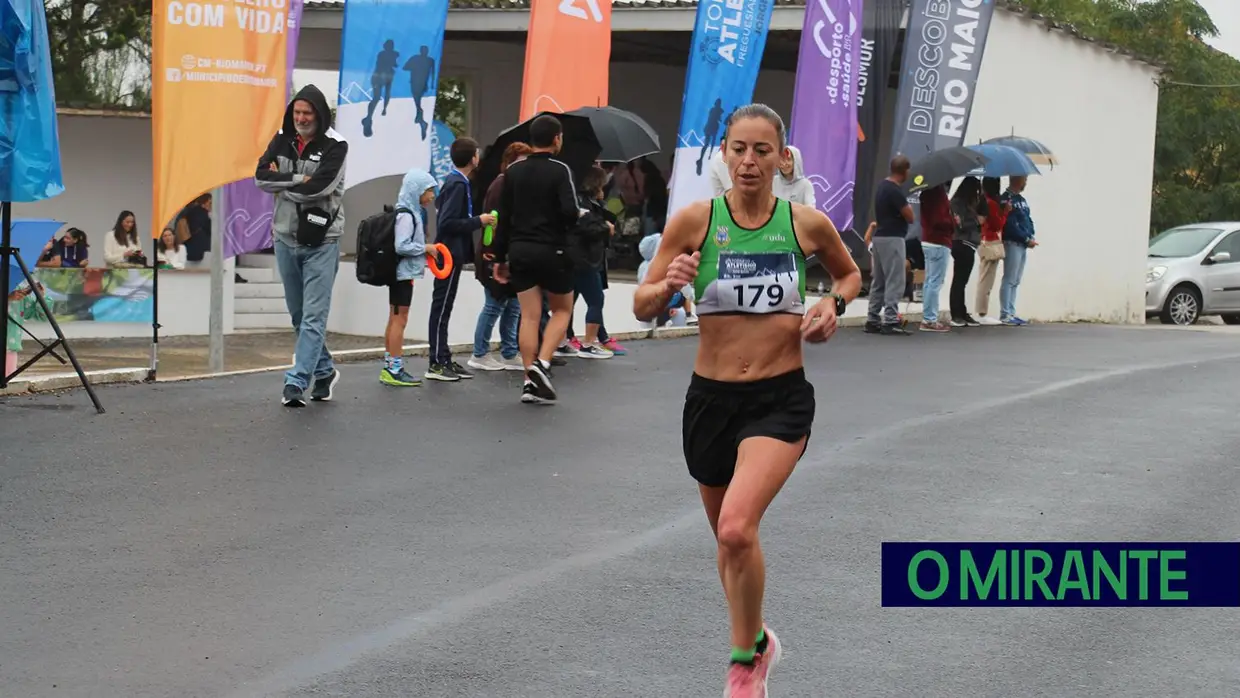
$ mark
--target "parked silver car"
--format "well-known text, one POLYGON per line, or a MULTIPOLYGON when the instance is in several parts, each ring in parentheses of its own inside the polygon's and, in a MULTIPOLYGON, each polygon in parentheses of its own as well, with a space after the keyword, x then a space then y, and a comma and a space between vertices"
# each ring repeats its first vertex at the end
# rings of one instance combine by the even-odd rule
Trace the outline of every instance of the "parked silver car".
POLYGON ((1196 323, 1200 317, 1218 315, 1229 325, 1240 324, 1240 222, 1213 222, 1181 226, 1164 231, 1149 242, 1146 284, 1146 316, 1158 316, 1164 324, 1189 325, 1196 323))

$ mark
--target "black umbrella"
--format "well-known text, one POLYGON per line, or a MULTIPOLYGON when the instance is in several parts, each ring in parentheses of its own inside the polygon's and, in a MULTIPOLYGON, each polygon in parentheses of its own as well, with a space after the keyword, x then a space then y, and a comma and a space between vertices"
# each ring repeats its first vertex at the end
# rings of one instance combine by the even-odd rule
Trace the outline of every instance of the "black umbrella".
POLYGON ((474 184, 480 197, 498 176, 504 151, 510 144, 517 142, 530 143, 529 127, 534 119, 545 114, 553 115, 562 123, 563 133, 561 150, 555 157, 569 166, 578 185, 594 164, 602 149, 589 117, 551 112, 541 112, 533 117, 502 132, 488 148, 479 165, 474 184))
POLYGON ((912 164, 904 187, 911 193, 934 187, 964 176, 988 163, 990 159, 981 153, 966 147, 952 147, 932 152, 912 164))
POLYGON ((661 151, 658 135, 648 123, 634 113, 608 106, 609 107, 581 108, 567 114, 588 117, 603 148, 597 160, 610 163, 626 163, 661 151))

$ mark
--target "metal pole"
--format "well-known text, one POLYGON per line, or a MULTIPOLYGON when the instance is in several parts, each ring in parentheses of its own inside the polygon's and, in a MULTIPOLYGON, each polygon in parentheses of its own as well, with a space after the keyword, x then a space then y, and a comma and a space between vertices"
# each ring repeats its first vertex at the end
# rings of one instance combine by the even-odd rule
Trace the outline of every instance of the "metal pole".
POLYGON ((162 231, 160 237, 154 238, 152 248, 152 255, 149 260, 153 268, 153 283, 152 287, 153 303, 152 338, 150 353, 150 362, 147 380, 153 382, 157 380, 159 326, 159 283, 158 279, 159 273, 159 247, 162 237, 162 231))
POLYGON ((226 234, 226 205, 224 187, 218 187, 213 194, 211 223, 212 227, 211 245, 209 339, 209 372, 221 374, 224 370, 224 334, 223 330, 224 298, 224 238, 226 234))
MULTIPOLYGON (((0 338, 7 338, 8 325, 8 306, 10 259, 11 233, 11 202, 5 201, 0 206, 0 218, 3 218, 0 222, 0 248, 0 284, 5 290, 4 312, 0 314, 0 338)), ((7 368, 0 369, 0 388, 6 388, 8 384, 7 368)), ((6 340, 5 351, 7 356, 7 339, 6 340)))

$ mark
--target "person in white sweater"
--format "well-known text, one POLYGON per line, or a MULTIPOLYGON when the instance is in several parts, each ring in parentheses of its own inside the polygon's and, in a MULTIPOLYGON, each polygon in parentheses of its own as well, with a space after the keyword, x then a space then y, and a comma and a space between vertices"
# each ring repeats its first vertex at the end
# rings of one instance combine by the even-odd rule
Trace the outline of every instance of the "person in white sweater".
POLYGON ((158 257, 157 261, 161 269, 185 269, 187 249, 178 242, 172 228, 165 228, 162 232, 158 248, 158 257))
POLYGON ((104 252, 105 264, 110 268, 129 268, 146 266, 146 258, 140 243, 134 214, 127 210, 120 213, 112 231, 105 238, 105 248, 104 252))
POLYGON ((776 197, 811 207, 816 207, 816 199, 813 185, 805 175, 803 159, 800 151, 796 146, 788 145, 785 149, 780 165, 780 175, 773 180, 773 192, 776 197))

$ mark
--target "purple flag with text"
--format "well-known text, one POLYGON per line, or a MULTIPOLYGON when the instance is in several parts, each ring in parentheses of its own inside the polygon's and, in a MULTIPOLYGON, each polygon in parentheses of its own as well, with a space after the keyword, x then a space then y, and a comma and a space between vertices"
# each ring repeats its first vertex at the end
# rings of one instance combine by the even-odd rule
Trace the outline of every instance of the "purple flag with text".
MULTIPOLYGON (((225 224, 223 253, 225 258, 256 252, 272 246, 272 218, 274 210, 274 200, 271 194, 260 192, 251 177, 224 186, 226 211, 223 211, 225 224)), ((289 0, 287 20, 287 83, 290 94, 295 92, 292 78, 295 62, 304 0, 289 0)), ((259 153, 254 155, 256 164, 258 159, 259 153)))
POLYGON ((853 201, 858 143, 857 94, 863 0, 808 0, 800 45, 790 129, 790 143, 801 151, 805 174, 813 185, 817 208, 826 214, 840 231, 850 228, 854 219, 853 201))

